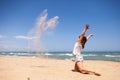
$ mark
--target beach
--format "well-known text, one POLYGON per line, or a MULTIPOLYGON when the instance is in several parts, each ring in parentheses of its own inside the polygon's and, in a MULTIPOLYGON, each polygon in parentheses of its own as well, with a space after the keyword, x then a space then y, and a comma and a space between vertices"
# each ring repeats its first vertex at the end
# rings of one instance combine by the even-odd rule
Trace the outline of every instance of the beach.
POLYGON ((98 76, 90 74, 82 74, 78 72, 73 72, 72 69, 74 69, 74 62, 70 60, 64 60, 54 59, 46 58, 36 57, 32 57, 14 56, 0 56, 0 80, 120 80, 120 62, 107 61, 97 60, 85 60, 84 63, 86 69, 87 69, 101 73, 102 76, 98 76))

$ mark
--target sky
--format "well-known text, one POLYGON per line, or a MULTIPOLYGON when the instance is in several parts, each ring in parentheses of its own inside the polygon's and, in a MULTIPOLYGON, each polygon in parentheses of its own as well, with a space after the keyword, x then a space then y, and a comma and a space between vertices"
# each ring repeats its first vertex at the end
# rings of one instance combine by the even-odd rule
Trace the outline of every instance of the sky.
POLYGON ((76 42, 79 35, 80 35, 86 24, 90 24, 90 29, 87 31, 86 36, 94 32, 95 36, 93 37, 86 43, 84 51, 120 51, 120 24, 120 0, 0 0, 0 51, 30 51, 35 50, 34 43, 33 35, 28 36, 30 32, 36 33, 36 26, 38 19, 42 13, 43 11, 47 10, 48 15, 46 21, 48 21, 52 18, 56 16, 58 16, 59 17, 57 25, 52 29, 48 29, 47 31, 42 32, 38 45, 40 46, 40 50, 43 51, 72 51, 75 43, 76 42))

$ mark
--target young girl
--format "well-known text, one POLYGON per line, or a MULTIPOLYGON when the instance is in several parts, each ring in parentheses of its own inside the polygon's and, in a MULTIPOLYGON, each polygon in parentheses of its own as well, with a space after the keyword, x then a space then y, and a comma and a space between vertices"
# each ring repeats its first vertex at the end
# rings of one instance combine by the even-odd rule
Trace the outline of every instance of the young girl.
POLYGON ((73 71, 77 71, 85 74, 92 74, 90 73, 97 75, 97 76, 101 76, 102 75, 96 72, 84 69, 83 64, 83 60, 84 60, 82 55, 81 52, 83 48, 84 50, 85 44, 88 40, 89 39, 91 39, 89 38, 95 35, 93 34, 91 34, 86 37, 85 36, 86 31, 89 29, 89 24, 86 24, 86 25, 82 33, 79 37, 77 41, 74 46, 73 53, 73 55, 75 59, 75 64, 74 68, 75 70, 73 71))

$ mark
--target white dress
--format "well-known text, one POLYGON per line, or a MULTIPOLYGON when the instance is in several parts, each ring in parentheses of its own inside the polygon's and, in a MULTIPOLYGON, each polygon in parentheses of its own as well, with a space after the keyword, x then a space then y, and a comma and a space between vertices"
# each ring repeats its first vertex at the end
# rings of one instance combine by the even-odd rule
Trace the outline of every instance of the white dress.
POLYGON ((75 61, 83 61, 83 55, 81 53, 82 49, 82 45, 77 42, 76 42, 74 46, 73 53, 73 55, 75 59, 75 61))

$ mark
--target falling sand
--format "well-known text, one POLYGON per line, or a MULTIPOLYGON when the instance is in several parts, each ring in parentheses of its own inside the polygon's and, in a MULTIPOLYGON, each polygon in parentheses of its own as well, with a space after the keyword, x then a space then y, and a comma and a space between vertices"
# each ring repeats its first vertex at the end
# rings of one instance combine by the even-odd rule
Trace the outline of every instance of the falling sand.
MULTIPOLYGON (((35 52, 41 52, 41 47, 39 41, 40 43, 40 40, 42 33, 48 30, 49 29, 54 29, 58 23, 58 22, 59 17, 57 16, 56 16, 48 20, 47 21, 48 12, 47 14, 47 9, 43 11, 38 18, 35 26, 35 29, 30 30, 28 34, 29 36, 33 35, 34 41, 33 40, 35 52)), ((29 41, 28 43, 30 44, 32 42, 29 41)), ((29 46, 30 46, 30 45, 29 44, 29 46)))

